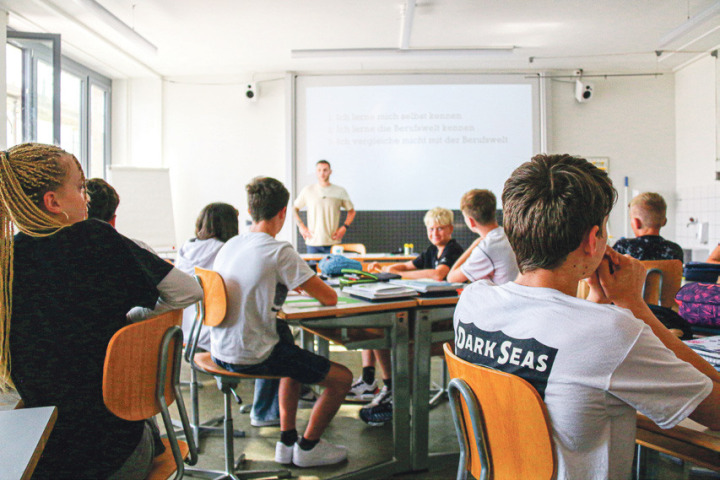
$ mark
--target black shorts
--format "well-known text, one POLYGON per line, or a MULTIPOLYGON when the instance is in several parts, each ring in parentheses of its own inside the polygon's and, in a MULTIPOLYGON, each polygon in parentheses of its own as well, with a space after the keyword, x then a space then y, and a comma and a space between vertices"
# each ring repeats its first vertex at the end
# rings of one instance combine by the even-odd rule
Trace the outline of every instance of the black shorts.
POLYGON ((250 375, 261 375, 289 377, 304 384, 317 384, 325 379, 329 371, 331 363, 328 359, 306 350, 295 345, 293 336, 286 322, 282 320, 277 320, 277 329, 280 339, 273 349, 269 357, 263 362, 252 365, 242 365, 229 363, 213 358, 214 362, 229 371, 250 375))

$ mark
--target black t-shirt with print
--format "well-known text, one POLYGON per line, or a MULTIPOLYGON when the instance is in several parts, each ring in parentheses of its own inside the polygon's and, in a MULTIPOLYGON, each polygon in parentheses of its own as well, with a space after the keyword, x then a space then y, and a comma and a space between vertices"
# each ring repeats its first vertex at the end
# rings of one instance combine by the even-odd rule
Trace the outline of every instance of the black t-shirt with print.
POLYGON ((617 241, 613 247, 618 253, 627 254, 639 260, 669 260, 676 259, 683 262, 684 258, 683 251, 679 245, 660 236, 656 235, 645 235, 634 239, 622 238, 617 241))
POLYGON ((32 478, 75 479, 103 479, 120 467, 140 442, 144 422, 129 422, 116 417, 105 408, 102 395, 103 364, 108 343, 113 334, 127 324, 126 313, 134 306, 154 307, 159 294, 156 286, 171 269, 171 265, 118 233, 109 224, 96 220, 87 220, 65 228, 48 237, 36 238, 21 233, 15 236, 10 342, 12 379, 26 407, 58 406, 58 418, 32 478))
POLYGON ((430 245, 426 251, 421 254, 412 261, 414 266, 419 270, 426 269, 434 269, 441 265, 446 265, 451 268, 464 251, 463 247, 454 239, 451 239, 444 248, 442 254, 438 258, 438 248, 434 245, 430 245))

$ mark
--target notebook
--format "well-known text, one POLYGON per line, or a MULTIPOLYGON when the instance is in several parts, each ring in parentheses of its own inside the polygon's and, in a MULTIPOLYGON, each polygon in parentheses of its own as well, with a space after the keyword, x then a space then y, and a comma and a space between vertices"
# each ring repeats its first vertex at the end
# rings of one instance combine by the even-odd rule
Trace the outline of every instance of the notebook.
POLYGON ((394 285, 390 283, 380 282, 378 283, 361 283, 348 286, 343 288, 343 292, 355 297, 361 298, 372 301, 377 301, 404 298, 409 298, 417 296, 418 292, 414 289, 398 285, 394 285))
POLYGON ((440 294, 449 295, 456 294, 458 289, 463 288, 463 283, 452 283, 444 281, 436 281, 428 279, 408 280, 401 279, 399 280, 391 280, 388 282, 394 285, 402 286, 413 289, 422 294, 440 294))

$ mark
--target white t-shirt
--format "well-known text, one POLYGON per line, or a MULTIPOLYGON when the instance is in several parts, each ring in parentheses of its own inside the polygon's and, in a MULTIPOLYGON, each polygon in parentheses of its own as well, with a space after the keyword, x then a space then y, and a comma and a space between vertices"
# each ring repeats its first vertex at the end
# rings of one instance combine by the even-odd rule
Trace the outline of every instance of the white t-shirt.
POLYGON ((500 285, 515 280, 519 272, 517 266, 516 257, 502 227, 497 227, 489 232, 478 244, 473 250, 466 262, 461 265, 460 269, 471 283, 485 278, 492 280, 495 284, 500 285))
POLYGON ((303 188, 294 203, 294 208, 301 209, 307 207, 307 225, 313 236, 305 244, 315 246, 326 246, 340 243, 340 241, 332 239, 332 235, 339 225, 341 207, 348 211, 354 208, 348 194, 344 188, 336 185, 331 185, 323 187, 316 183, 303 188))
POLYGON ((266 360, 279 340, 276 328, 276 316, 283 304, 289 290, 295 289, 315 275, 289 243, 279 241, 264 233, 250 232, 231 238, 218 252, 213 269, 221 274, 225 282, 228 296, 228 308, 225 320, 218 326, 211 329, 211 352, 213 357, 228 363, 243 365, 254 365, 266 360))
MULTIPOLYGON (((203 240, 194 239, 187 242, 182 246, 173 265, 183 272, 193 276, 195 272, 193 268, 198 267, 205 269, 212 269, 215 258, 218 252, 225 243, 215 238, 203 240)), ((188 341, 192 325, 195 320, 197 310, 196 305, 192 305, 184 309, 182 327, 186 342, 188 341)), ((198 341, 198 346, 206 351, 210 350, 210 327, 203 326, 198 341)))
POLYGON ((630 311, 614 306, 597 304, 566 295, 554 289, 522 286, 512 282, 499 287, 482 280, 465 288, 456 307, 454 319, 456 354, 469 361, 519 375, 534 385, 545 401, 551 421, 558 462, 558 480, 626 479, 630 477, 636 430, 636 409, 664 428, 671 428, 689 415, 712 390, 712 381, 688 363, 681 361, 660 342, 645 323, 635 318, 630 311))

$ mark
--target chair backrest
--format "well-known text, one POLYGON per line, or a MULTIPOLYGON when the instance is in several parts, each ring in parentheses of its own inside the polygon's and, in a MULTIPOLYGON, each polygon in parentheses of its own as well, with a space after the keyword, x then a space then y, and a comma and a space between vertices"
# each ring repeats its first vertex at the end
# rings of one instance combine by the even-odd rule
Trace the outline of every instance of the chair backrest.
POLYGON ((453 416, 460 443, 461 457, 457 478, 465 478, 465 472, 469 471, 476 479, 512 480, 517 479, 554 479, 557 472, 557 461, 552 441, 550 421, 545 404, 535 389, 526 381, 520 377, 467 362, 454 355, 451 344, 446 343, 444 347, 448 370, 452 379, 449 389, 453 416))
POLYGON ((179 478, 183 474, 183 458, 174 431, 171 418, 167 407, 176 401, 191 454, 190 464, 197 462, 197 455, 179 385, 180 366, 183 336, 182 330, 179 326, 182 322, 182 310, 174 310, 144 321, 128 325, 114 334, 107 347, 103 375, 103 396, 106 407, 116 416, 129 421, 145 420, 161 412, 178 473, 179 478))
MULTIPOLYGON (((104 366, 103 393, 105 404, 112 413, 121 418, 132 421, 143 420, 160 413, 160 407, 155 400, 156 387, 158 380, 158 370, 160 362, 162 340, 167 330, 182 323, 182 312, 178 310, 165 313, 149 320, 131 324, 116 332, 108 344, 104 366)), ((168 405, 175 401, 170 374, 166 377, 165 396, 168 405)), ((170 345, 168 354, 169 358, 173 358, 175 345, 170 345)))
POLYGON ((643 297, 648 304, 659 305, 669 308, 676 307, 675 297, 680 288, 682 279, 683 267, 681 260, 652 260, 650 261, 640 261, 647 270, 645 284, 643 288, 643 297))
POLYGON ((367 253, 365 245, 360 243, 350 243, 346 244, 339 244, 338 246, 342 247, 344 252, 352 252, 364 255, 367 253))
POLYGON ((224 281, 221 275, 214 271, 195 267, 195 275, 203 289, 203 299, 198 307, 202 307, 202 321, 203 325, 212 327, 218 325, 224 320, 227 310, 227 294, 224 281))

